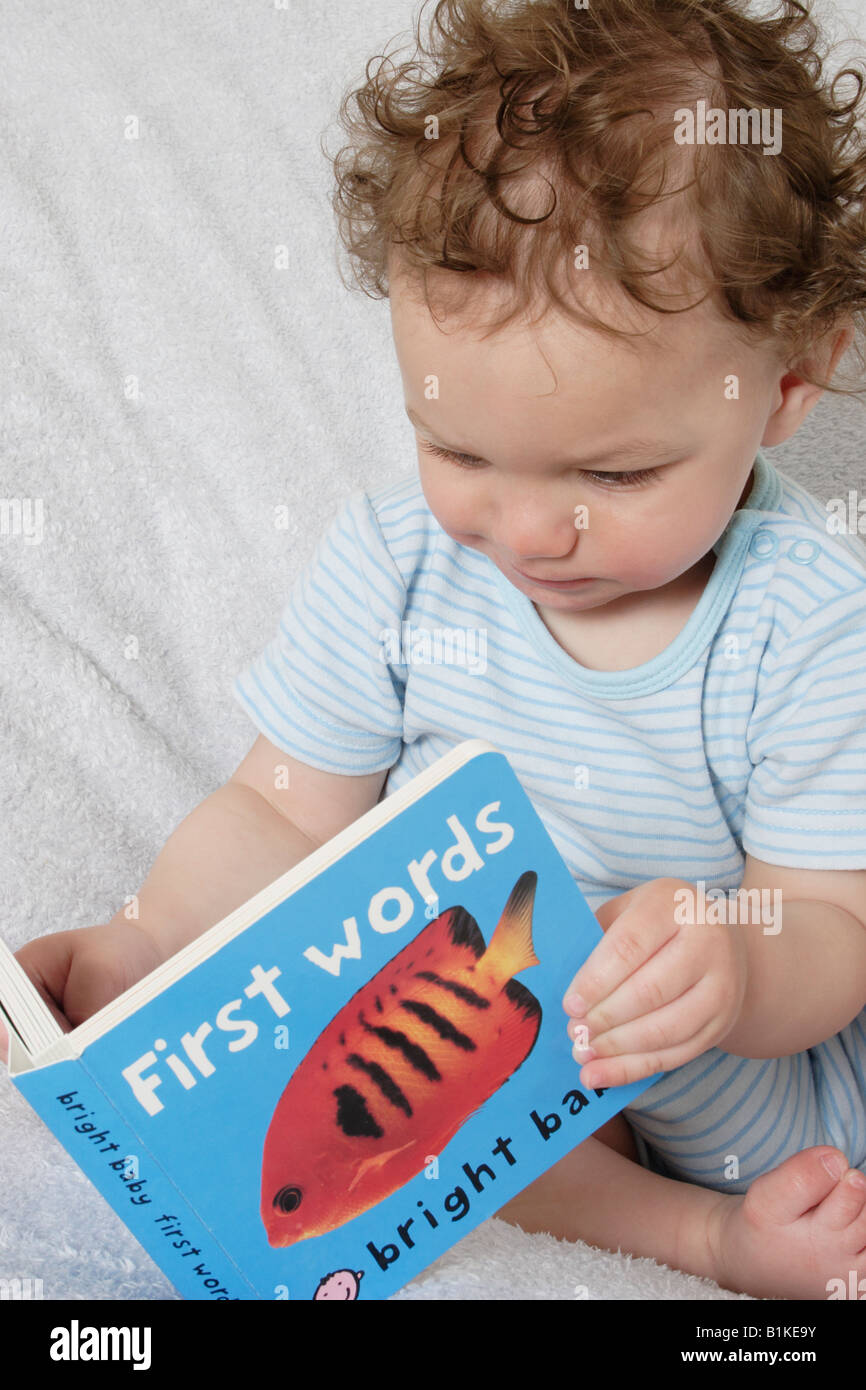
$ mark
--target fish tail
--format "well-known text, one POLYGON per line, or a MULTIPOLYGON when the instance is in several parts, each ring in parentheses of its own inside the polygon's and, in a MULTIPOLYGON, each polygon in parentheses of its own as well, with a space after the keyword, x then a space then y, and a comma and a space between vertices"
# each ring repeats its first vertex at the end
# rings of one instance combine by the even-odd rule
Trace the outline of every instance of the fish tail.
POLYGON ((486 964, 493 965, 498 975, 507 980, 522 970, 540 963, 535 953, 532 938, 532 916, 537 880, 536 871, 526 871, 520 876, 510 894, 485 956, 486 964))

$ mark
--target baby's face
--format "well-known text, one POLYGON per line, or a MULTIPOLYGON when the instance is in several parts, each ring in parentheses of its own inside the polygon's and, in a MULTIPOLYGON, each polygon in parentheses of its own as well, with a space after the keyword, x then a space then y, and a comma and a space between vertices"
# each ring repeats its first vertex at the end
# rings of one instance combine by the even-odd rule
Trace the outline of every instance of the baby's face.
POLYGON ((779 401, 784 369, 772 353, 742 345, 709 302, 684 313, 664 317, 641 311, 616 325, 651 330, 647 336, 624 343, 551 315, 531 329, 521 319, 484 341, 456 316, 436 323, 417 293, 407 294, 404 280, 392 273, 390 285, 392 324, 408 410, 416 430, 421 485, 430 510, 453 539, 488 556, 514 586, 537 602, 564 612, 578 612, 671 583, 705 557, 750 489, 753 460, 779 401), (434 455, 430 445, 481 459, 467 464, 434 455), (738 378, 739 399, 731 398, 730 377, 738 378), (541 581, 567 581, 558 589, 541 581))

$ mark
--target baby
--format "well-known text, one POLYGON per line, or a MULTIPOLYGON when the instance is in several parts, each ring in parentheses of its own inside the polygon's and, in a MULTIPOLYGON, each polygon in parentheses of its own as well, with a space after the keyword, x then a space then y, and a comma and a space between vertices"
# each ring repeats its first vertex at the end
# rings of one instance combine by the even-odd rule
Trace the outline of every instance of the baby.
POLYGON ((825 510, 759 452, 791 437, 830 383, 866 305, 865 155, 845 149, 857 112, 817 84, 815 27, 790 0, 772 23, 747 17, 737 0, 521 0, 507 6, 440 0, 430 74, 384 63, 357 93, 351 144, 338 156, 336 208, 362 284, 388 294, 407 413, 417 433, 418 473, 346 502, 291 594, 275 638, 234 685, 260 735, 236 772, 173 832, 138 896, 140 916, 38 939, 18 954, 65 1025, 78 1023, 466 737, 483 736, 505 751, 606 933, 563 995, 582 1085, 612 1087, 664 1072, 653 1087, 499 1213, 524 1228, 647 1256, 758 1296, 826 1298, 831 1280, 866 1277, 866 554, 858 541, 828 534, 825 510), (747 111, 782 121, 771 150, 747 111), (743 889, 720 909, 711 889, 743 889))

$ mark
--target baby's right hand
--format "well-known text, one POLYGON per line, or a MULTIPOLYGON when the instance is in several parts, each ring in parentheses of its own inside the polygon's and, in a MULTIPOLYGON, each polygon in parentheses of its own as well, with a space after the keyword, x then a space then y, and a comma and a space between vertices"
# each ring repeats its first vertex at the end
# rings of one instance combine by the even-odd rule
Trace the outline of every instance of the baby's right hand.
MULTIPOLYGON (((35 985, 63 1031, 69 1031, 152 971, 164 958, 156 943, 134 922, 122 921, 57 932, 31 941, 14 954, 35 985)), ((7 1061, 8 1052, 6 1030, 0 1022, 0 1060, 7 1061)))

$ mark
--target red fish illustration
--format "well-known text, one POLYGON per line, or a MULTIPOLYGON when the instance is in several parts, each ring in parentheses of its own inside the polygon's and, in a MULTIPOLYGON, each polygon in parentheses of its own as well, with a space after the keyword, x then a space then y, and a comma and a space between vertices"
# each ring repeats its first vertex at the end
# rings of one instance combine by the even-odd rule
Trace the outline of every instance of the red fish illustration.
POLYGON ((460 906, 445 910, 349 1000, 320 1035, 290 1079, 276 1107, 264 1144, 261 1213, 270 1245, 280 1247, 336 1229, 384 1199, 423 1170, 431 1155, 440 1153, 463 1124, 521 1065, 535 1044, 541 1021, 541 1006, 531 992, 512 976, 538 962, 532 943, 532 912, 538 875, 528 870, 517 880, 487 948, 476 921, 460 906))

